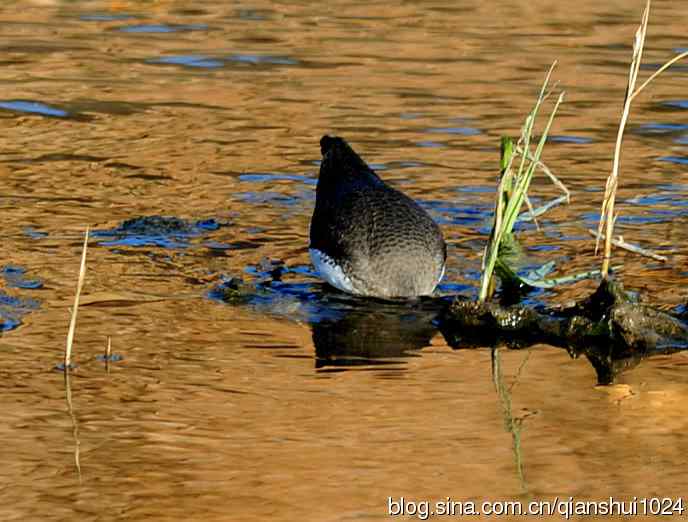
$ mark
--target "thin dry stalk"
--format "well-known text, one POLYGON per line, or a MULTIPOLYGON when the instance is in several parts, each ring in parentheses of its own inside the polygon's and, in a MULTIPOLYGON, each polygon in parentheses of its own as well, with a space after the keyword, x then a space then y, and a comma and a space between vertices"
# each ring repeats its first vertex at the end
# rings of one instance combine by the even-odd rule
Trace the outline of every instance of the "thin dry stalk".
POLYGON ((106 370, 108 374, 110 371, 111 349, 111 336, 108 336, 107 339, 106 354, 105 352, 106 370))
POLYGON ((595 254, 598 252, 600 239, 604 239, 605 243, 603 263, 601 272, 604 279, 608 278, 611 259, 611 250, 613 242, 613 233, 615 218, 615 203, 618 181, 621 147, 626 124, 629 116, 632 101, 656 78, 673 64, 688 56, 688 52, 681 53, 667 62, 654 73, 637 89, 635 87, 641 63, 650 12, 651 0, 647 0, 646 6, 643 12, 640 26, 636 32, 627 88, 625 95, 623 110, 618 130, 614 153, 612 171, 606 183, 605 195, 602 206, 600 220, 596 234, 595 254))
POLYGON ((539 222, 535 213, 535 210, 528 196, 526 194, 524 201, 527 207, 528 213, 528 217, 535 225, 538 232, 541 231, 540 227, 539 222))
POLYGON ((631 101, 639 71, 647 28, 651 0, 647 0, 646 6, 643 12, 641 24, 636 33, 633 50, 633 56, 630 68, 627 88, 625 96, 623 110, 617 134, 614 153, 612 172, 607 180, 604 199, 597 234, 596 247, 595 251, 598 252, 600 236, 605 236, 605 245, 603 263, 601 272, 604 279, 608 277, 611 253, 614 218, 614 211, 618 180, 621 147, 626 124, 630 113, 631 101), (605 234, 601 231, 605 227, 605 234))
MULTIPOLYGON (((552 182, 553 184, 563 192, 566 198, 565 201, 570 204, 570 192, 566 186, 553 174, 546 164, 541 161, 537 161, 536 164, 542 171, 552 182)), ((516 153, 521 154, 524 152, 520 146, 516 146, 516 153)), ((531 153, 528 151, 528 157, 531 161, 534 159, 531 153)))
MULTIPOLYGON (((668 258, 636 245, 628 243, 623 239, 623 236, 618 236, 618 238, 612 238, 612 244, 627 251, 651 258, 661 262, 667 262, 668 258)), ((594 237, 598 239, 607 239, 603 237, 599 237, 597 232, 588 228, 588 232, 594 237)))
POLYGON ((677 62, 684 58, 688 57, 688 51, 684 51, 670 60, 661 67, 654 73, 634 92, 630 98, 632 102, 632 100, 643 91, 646 86, 647 86, 658 76, 672 65, 677 62))
POLYGON ((85 233, 79 274, 76 292, 75 296, 74 305, 71 312, 71 316, 67 338, 64 359, 64 366, 65 372, 68 372, 70 367, 73 341, 74 337, 80 296, 85 277, 86 267, 86 258, 89 234, 89 227, 87 227, 85 233))

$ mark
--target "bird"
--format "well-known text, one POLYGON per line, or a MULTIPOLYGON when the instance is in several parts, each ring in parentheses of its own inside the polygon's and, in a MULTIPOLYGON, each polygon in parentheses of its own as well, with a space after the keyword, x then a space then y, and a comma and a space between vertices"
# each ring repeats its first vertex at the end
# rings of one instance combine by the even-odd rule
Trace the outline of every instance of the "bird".
POLYGON ((334 287, 349 294, 386 299, 413 298, 432 294, 444 274, 446 261, 446 244, 439 226, 424 209, 408 196, 385 183, 352 148, 343 138, 326 135, 319 140, 322 156, 316 189, 316 202, 310 225, 309 253, 313 264, 322 279, 334 287))

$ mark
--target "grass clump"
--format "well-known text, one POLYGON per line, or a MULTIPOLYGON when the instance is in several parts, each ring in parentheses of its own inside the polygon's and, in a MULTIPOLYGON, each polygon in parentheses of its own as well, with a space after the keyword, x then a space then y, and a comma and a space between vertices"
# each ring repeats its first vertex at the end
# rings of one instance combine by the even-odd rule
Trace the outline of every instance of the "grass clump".
POLYGON ((491 235, 484 253, 479 297, 479 301, 486 301, 494 291, 494 272, 499 268, 503 274, 508 266, 507 258, 514 248, 513 229, 520 215, 523 204, 527 203, 533 216, 532 207, 527 199, 527 193, 536 169, 542 165, 540 158, 555 115, 564 97, 563 91, 559 94, 533 153, 530 149, 533 138, 534 123, 542 105, 550 94, 548 90, 550 78, 556 62, 550 68, 543 83, 534 107, 528 115, 522 128, 520 138, 515 147, 511 138, 502 138, 501 151, 501 172, 495 208, 495 217, 491 235), (513 164, 517 155, 521 155, 517 170, 513 164))

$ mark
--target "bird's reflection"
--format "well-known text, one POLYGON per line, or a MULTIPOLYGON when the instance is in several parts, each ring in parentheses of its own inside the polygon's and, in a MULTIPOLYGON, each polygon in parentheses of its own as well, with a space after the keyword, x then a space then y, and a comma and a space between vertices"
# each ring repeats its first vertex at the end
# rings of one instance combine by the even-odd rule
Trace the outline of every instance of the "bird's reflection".
POLYGON ((418 350, 428 346, 437 329, 434 323, 443 305, 437 300, 430 299, 408 303, 382 302, 362 299, 353 301, 347 309, 341 309, 338 316, 320 320, 312 324, 312 335, 315 348, 316 368, 331 367, 347 367, 365 365, 381 365, 397 363, 394 359, 416 356, 418 350))

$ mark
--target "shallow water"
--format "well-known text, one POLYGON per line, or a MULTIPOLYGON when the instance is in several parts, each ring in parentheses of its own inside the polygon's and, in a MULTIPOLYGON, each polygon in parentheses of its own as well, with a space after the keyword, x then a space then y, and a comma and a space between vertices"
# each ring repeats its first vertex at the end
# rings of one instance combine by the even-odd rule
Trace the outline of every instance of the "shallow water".
MULTIPOLYGON (((556 207, 541 220, 541 232, 524 223, 522 237, 534 264, 554 258, 561 273, 590 270, 600 263, 586 229, 595 226, 618 123, 630 49, 642 2, 580 0, 574 5, 541 1, 371 3, 336 2, 94 1, 21 0, 1 5, 0 153, 3 254, 0 263, 0 351, 2 355, 0 510, 1 520, 377 520, 386 518, 387 498, 489 500, 677 496, 686 492, 687 413, 686 352, 651 357, 618 376, 616 386, 599 387, 591 364, 550 346, 516 350, 451 349, 438 331, 434 303, 405 306, 361 302, 326 289, 312 274, 306 250, 322 133, 341 134, 387 179, 420 201, 441 224, 449 245, 449 264, 439 294, 475 297, 485 236, 489 228, 501 134, 516 134, 551 61, 560 60, 554 76, 567 94, 543 158, 573 192, 571 205, 556 207), (92 229, 68 404, 63 374, 59 371, 86 224, 92 229), (229 298, 221 291, 239 276, 252 291, 229 298), (103 360, 109 336, 115 358, 103 360)), ((688 135, 687 66, 678 66, 637 99, 625 140, 617 228, 624 238, 669 256, 666 264, 617 251, 625 285, 669 311, 685 304, 688 135)), ((677 2, 655 1, 642 76, 685 47, 685 10, 677 2)), ((565 303, 588 293, 592 282, 531 295, 531 303, 565 303)), ((538 202, 557 194, 543 182, 538 202)))

